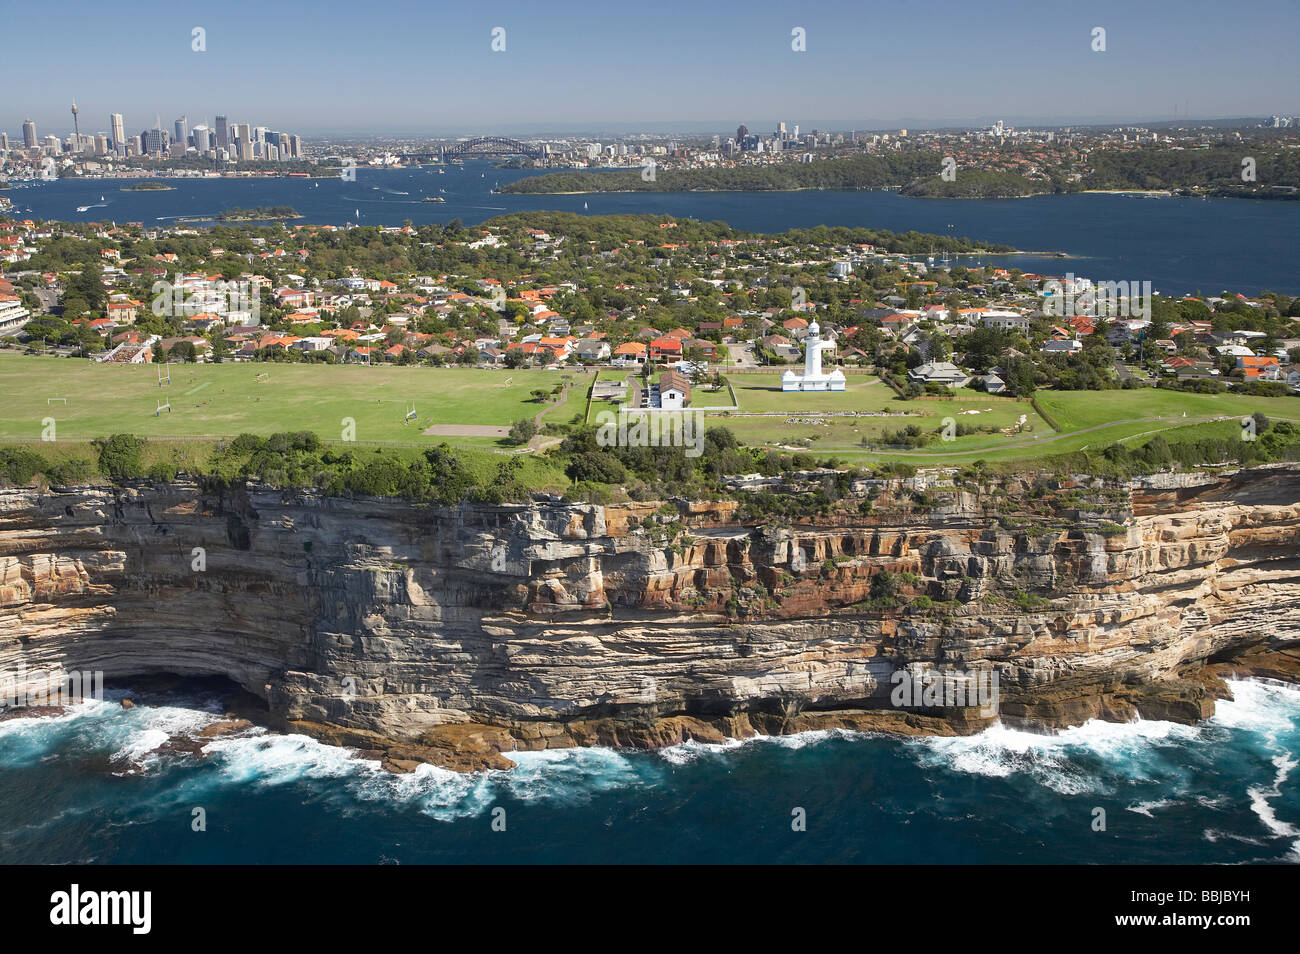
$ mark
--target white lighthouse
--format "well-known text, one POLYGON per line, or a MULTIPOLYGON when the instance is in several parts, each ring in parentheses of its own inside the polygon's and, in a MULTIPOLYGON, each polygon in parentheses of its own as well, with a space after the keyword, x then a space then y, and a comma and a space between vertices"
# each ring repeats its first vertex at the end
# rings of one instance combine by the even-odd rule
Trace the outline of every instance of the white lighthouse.
POLYGON ((782 391, 845 391, 845 377, 842 371, 835 369, 829 374, 823 374, 821 354, 824 349, 834 349, 835 343, 821 341, 819 325, 814 321, 809 325, 805 343, 805 368, 802 376, 788 370, 782 377, 782 391))

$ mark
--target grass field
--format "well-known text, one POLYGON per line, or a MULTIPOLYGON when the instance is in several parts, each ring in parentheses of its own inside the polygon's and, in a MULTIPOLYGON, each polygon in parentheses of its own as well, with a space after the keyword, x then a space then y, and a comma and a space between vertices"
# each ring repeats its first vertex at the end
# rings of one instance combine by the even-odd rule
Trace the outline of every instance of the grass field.
MULTIPOLYGON (((432 424, 504 427, 524 417, 562 424, 584 415, 591 371, 497 370, 233 363, 170 366, 171 385, 158 388, 158 365, 96 365, 73 359, 0 354, 0 441, 40 441, 45 419, 54 419, 59 455, 92 456, 85 441, 114 432, 129 432, 161 441, 169 458, 181 461, 206 453, 212 439, 248 432, 264 435, 285 430, 312 430, 326 440, 341 438, 344 418, 355 420, 355 440, 361 444, 410 444, 414 449, 444 442, 491 458, 506 446, 496 437, 425 435, 432 424), (560 382, 571 385, 563 403, 537 404, 530 393, 536 388, 549 392, 560 382), (169 400, 173 410, 154 416, 159 403, 169 400), (413 402, 419 420, 403 422, 413 402)), ((735 412, 709 412, 709 424, 727 426, 744 443, 774 447, 806 447, 811 452, 860 462, 902 460, 919 465, 967 463, 977 458, 1002 463, 1075 451, 1120 440, 1133 441, 1176 428, 1184 436, 1209 436, 1228 425, 1212 423, 1260 412, 1276 420, 1300 421, 1300 399, 1194 394, 1153 389, 1038 393, 1038 402, 1062 429, 1058 434, 1028 402, 963 390, 956 399, 904 401, 874 375, 849 374, 845 392, 782 393, 779 374, 729 374, 740 408, 735 412), (947 416, 967 425, 996 428, 995 433, 972 434, 914 451, 869 451, 860 442, 913 424, 935 432, 947 416), (829 411, 857 411, 883 416, 830 416, 829 411)), ((626 378, 630 371, 604 369, 602 379, 626 378)), ((700 403, 722 403, 711 396, 700 393, 700 403)), ((593 411, 614 406, 596 401, 593 411)))
POLYGON ((929 432, 940 428, 948 416, 967 425, 997 428, 998 433, 968 435, 942 447, 944 451, 977 451, 1032 439, 1033 435, 1048 436, 1054 433, 1029 402, 965 391, 952 400, 903 401, 888 385, 871 375, 849 374, 844 392, 781 392, 779 374, 730 374, 740 410, 730 415, 715 415, 743 441, 774 446, 806 446, 813 452, 831 453, 852 459, 859 456, 880 459, 895 456, 887 452, 867 452, 860 442, 914 424, 929 432), (829 416, 828 411, 855 411, 883 415, 868 417, 829 416), (999 432, 1006 427, 1020 431, 1014 439, 999 432))
POLYGON ((488 448, 498 445, 493 437, 427 437, 422 432, 434 424, 502 426, 546 412, 543 420, 563 421, 582 409, 590 373, 573 371, 445 369, 418 367, 373 367, 259 363, 185 364, 170 365, 171 385, 158 387, 158 365, 101 365, 74 359, 0 355, 0 394, 4 395, 0 440, 40 439, 45 418, 54 418, 59 440, 83 440, 115 432, 129 432, 152 438, 224 437, 246 432, 264 435, 279 431, 312 430, 327 440, 341 437, 344 418, 354 419, 357 442, 447 443, 488 448), (565 381, 573 386, 563 404, 538 405, 529 393, 535 389, 549 390, 565 381), (158 405, 170 400, 171 411, 155 415, 158 405), (404 416, 413 405, 419 417, 407 423, 404 416))
POLYGON ((830 454, 853 461, 903 460, 919 465, 952 465, 982 458, 995 463, 1073 452, 1122 440, 1129 442, 1177 429, 1181 438, 1205 437, 1237 431, 1236 420, 1259 411, 1276 420, 1300 421, 1300 397, 1260 398, 1232 394, 1208 395, 1153 389, 1037 393, 1037 401, 1062 429, 1056 432, 1029 402, 963 390, 951 401, 926 400, 904 401, 875 376, 849 375, 845 392, 782 393, 777 375, 735 373, 729 376, 740 402, 737 414, 711 416, 746 442, 776 447, 806 446, 812 452, 830 454), (968 425, 997 427, 998 434, 972 434, 914 451, 869 451, 860 446, 862 439, 916 424, 926 431, 938 430, 946 416, 968 425), (887 417, 835 417, 824 414, 828 411, 894 412, 887 417), (1000 433, 1014 427, 1015 434, 1000 433))

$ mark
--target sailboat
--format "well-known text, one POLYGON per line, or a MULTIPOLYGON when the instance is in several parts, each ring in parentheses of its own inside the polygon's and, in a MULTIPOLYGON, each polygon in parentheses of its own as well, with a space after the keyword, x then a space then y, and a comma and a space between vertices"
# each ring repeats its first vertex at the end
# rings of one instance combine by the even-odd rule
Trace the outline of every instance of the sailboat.
POLYGON ((357 210, 354 210, 354 217, 359 219, 359 209, 355 209, 357 210))
POLYGON ((586 210, 588 209, 588 205, 586 201, 584 201, 584 210, 586 210))

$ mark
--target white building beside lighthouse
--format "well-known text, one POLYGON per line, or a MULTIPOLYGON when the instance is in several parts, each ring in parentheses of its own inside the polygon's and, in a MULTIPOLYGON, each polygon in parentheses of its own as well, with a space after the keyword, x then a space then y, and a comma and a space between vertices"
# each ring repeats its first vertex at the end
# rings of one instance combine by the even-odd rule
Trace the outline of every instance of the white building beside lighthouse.
POLYGON ((822 350, 835 349, 835 342, 821 341, 819 325, 814 321, 809 325, 805 343, 805 367, 803 376, 788 370, 782 377, 782 391, 845 391, 845 377, 842 371, 835 369, 829 374, 822 373, 822 350))

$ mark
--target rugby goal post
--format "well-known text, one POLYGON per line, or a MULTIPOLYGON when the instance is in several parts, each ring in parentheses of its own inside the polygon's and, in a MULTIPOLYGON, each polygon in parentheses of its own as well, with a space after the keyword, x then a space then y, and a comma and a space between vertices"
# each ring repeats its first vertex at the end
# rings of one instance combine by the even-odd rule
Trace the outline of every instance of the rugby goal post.
POLYGON ((67 397, 52 397, 47 399, 47 406, 51 405, 55 401, 61 401, 66 407, 67 401, 67 397))

